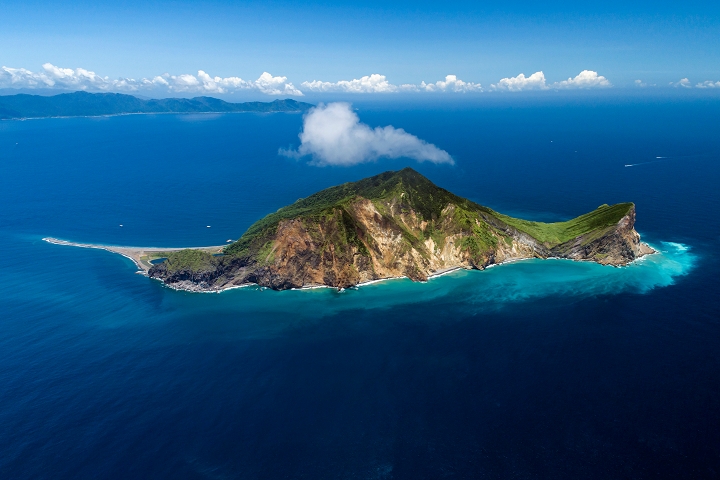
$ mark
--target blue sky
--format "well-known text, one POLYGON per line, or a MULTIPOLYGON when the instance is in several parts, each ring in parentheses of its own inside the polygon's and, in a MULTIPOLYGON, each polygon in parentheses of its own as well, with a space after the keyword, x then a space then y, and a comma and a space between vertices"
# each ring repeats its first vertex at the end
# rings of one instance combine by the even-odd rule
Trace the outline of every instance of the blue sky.
MULTIPOLYGON (((25 1, 0 2, 0 66, 28 71, 36 75, 65 75, 42 65, 95 72, 99 77, 151 80, 163 74, 170 85, 185 73, 197 79, 199 69, 213 78, 238 77, 249 84, 212 87, 221 95, 239 91, 278 95, 290 92, 343 91, 354 87, 334 83, 379 74, 394 93, 425 88, 453 74, 465 84, 443 83, 433 89, 472 92, 502 90, 501 80, 543 72, 543 83, 506 83, 504 87, 529 85, 548 90, 576 85, 562 83, 586 70, 606 79, 578 85, 612 88, 669 87, 671 82, 693 88, 703 82, 720 91, 720 2, 672 2, 648 3, 607 2, 590 6, 575 2, 242 2, 61 2, 25 1), (273 87, 262 89, 256 83, 263 72, 269 72, 273 87), (311 81, 327 82, 312 86, 311 81)), ((160 81, 140 89, 148 93, 171 89, 160 81)), ((123 85, 107 84, 96 88, 122 91, 123 85)), ((13 87, 23 87, 21 73, 15 72, 13 87)), ((0 88, 9 86, 10 72, 0 79, 0 88)), ((72 88, 60 80, 50 88, 72 88)), ((84 88, 92 90, 99 84, 86 82, 84 88)))

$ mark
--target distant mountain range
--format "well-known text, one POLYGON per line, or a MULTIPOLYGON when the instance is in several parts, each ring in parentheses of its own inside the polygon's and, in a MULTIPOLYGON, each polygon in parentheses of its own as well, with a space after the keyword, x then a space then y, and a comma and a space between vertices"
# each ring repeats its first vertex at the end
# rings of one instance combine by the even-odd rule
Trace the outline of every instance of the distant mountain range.
POLYGON ((142 99, 131 95, 112 93, 91 93, 79 91, 78 92, 61 94, 53 96, 43 96, 24 94, 0 96, 0 119, 16 119, 58 117, 93 116, 148 113, 219 113, 242 112, 300 112, 308 110, 314 105, 289 99, 277 100, 270 102, 255 102, 233 103, 210 97, 151 99, 142 99))

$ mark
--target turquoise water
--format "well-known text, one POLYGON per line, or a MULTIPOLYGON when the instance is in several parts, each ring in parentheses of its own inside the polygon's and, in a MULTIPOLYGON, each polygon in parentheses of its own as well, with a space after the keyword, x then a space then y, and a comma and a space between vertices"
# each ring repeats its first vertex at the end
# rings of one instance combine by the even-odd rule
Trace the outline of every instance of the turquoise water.
POLYGON ((628 266, 619 268, 605 267, 593 263, 554 259, 545 260, 531 259, 492 267, 484 271, 458 270, 431 279, 427 282, 414 282, 406 278, 390 279, 341 291, 331 288, 319 288, 278 292, 274 292, 262 287, 252 286, 225 291, 211 296, 222 295, 222 299, 207 300, 221 307, 241 303, 245 312, 252 312, 259 315, 268 312, 287 313, 299 318, 306 316, 312 318, 339 314, 346 310, 366 309, 373 310, 409 304, 443 300, 460 301, 475 312, 501 308, 506 303, 528 302, 541 297, 565 297, 577 300, 587 297, 625 293, 647 293, 654 289, 673 285, 677 279, 690 273, 697 259, 688 246, 672 242, 662 242, 655 246, 660 253, 643 258, 628 266))
POLYGON ((622 269, 564 260, 528 260, 477 271, 456 271, 420 284, 398 278, 340 292, 330 289, 276 292, 251 286, 210 295, 179 292, 138 274, 131 260, 104 251, 52 245, 40 240, 47 236, 85 243, 152 246, 217 245, 237 236, 264 214, 324 187, 407 165, 402 159, 348 168, 318 168, 277 155, 278 148, 296 144, 302 118, 296 115, 152 116, 0 122, 0 383, 0 477, 7 478, 535 478, 714 477, 720 448, 720 390, 718 269, 720 146, 713 104, 479 106, 463 109, 360 106, 360 119, 373 125, 393 124, 436 144, 454 155, 456 166, 412 165, 440 185, 500 211, 539 220, 563 220, 609 202, 635 201, 638 211, 638 230, 659 252, 622 269), (678 158, 647 166, 624 167, 659 155, 678 158))

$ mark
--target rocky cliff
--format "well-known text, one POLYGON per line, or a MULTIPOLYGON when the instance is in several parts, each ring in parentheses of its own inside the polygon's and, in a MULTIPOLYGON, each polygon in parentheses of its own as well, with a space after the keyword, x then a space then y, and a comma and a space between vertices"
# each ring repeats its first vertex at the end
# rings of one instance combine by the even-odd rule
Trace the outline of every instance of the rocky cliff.
POLYGON ((606 265, 622 266, 652 251, 635 232, 635 206, 631 203, 604 205, 589 213, 566 222, 548 223, 532 222, 505 216, 440 188, 412 169, 408 168, 397 172, 388 172, 363 180, 326 189, 269 215, 255 224, 237 241, 226 248, 223 256, 218 257, 196 250, 175 252, 164 262, 153 267, 148 274, 175 288, 199 291, 211 291, 251 283, 279 290, 319 285, 344 288, 377 279, 404 276, 416 281, 426 280, 430 275, 458 267, 482 269, 490 265, 517 259, 554 257, 591 261, 606 265))

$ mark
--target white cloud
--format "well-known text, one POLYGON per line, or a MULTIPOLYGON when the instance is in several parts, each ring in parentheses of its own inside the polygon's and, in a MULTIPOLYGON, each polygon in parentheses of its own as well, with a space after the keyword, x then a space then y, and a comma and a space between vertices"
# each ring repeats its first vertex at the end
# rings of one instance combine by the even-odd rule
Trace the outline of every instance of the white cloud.
MULTIPOLYGON (((712 89, 716 88, 720 89, 720 81, 715 82, 708 80, 709 81, 700 82, 695 85, 695 88, 706 89, 712 89)), ((688 88, 693 88, 688 78, 683 78, 677 82, 670 82, 670 85, 677 88, 677 87, 688 88)))
POLYGON ((312 163, 319 166, 333 165, 347 166, 374 161, 381 157, 390 158, 408 157, 418 161, 454 164, 453 159, 447 152, 404 131, 391 126, 371 128, 367 124, 360 123, 359 118, 348 103, 331 103, 327 105, 321 104, 309 111, 304 118, 303 129, 299 136, 301 144, 297 151, 280 149, 279 153, 286 156, 297 158, 310 155, 313 159, 312 163))
POLYGON ((527 77, 522 73, 515 77, 503 78, 496 84, 491 85, 491 90, 517 91, 536 90, 546 90, 550 88, 546 85, 546 80, 543 72, 539 71, 527 77))
POLYGON ((584 70, 573 78, 569 78, 565 81, 557 82, 551 85, 552 88, 561 89, 576 89, 601 88, 612 87, 611 83, 603 76, 598 75, 596 71, 584 70))
POLYGON ((274 77, 265 71, 254 83, 254 87, 263 93, 270 95, 287 95, 300 96, 304 95, 301 91, 294 87, 292 83, 287 82, 287 77, 281 76, 274 77))
POLYGON ((113 85, 110 81, 90 71, 80 68, 74 69, 60 68, 48 63, 42 66, 44 71, 36 73, 23 68, 12 68, 3 66, 0 70, 0 87, 13 88, 62 88, 106 90, 113 85))
POLYGON ((360 93, 386 93, 398 91, 398 87, 388 82, 386 76, 378 74, 373 74, 369 76, 364 76, 359 79, 354 79, 350 81, 343 80, 336 82, 324 82, 315 80, 311 82, 303 82, 300 86, 310 91, 321 92, 337 92, 360 93))
POLYGON ((454 75, 447 75, 444 80, 428 84, 423 81, 419 84, 402 84, 398 86, 390 83, 385 75, 373 74, 368 76, 364 76, 359 79, 343 80, 336 82, 325 82, 316 80, 309 82, 304 82, 300 85, 303 89, 315 92, 373 93, 418 92, 442 92, 449 91, 462 93, 482 90, 481 84, 468 82, 459 79, 454 75))
POLYGON ((481 84, 477 83, 467 82, 458 79, 456 75, 447 75, 444 81, 439 81, 427 85, 424 81, 419 85, 420 89, 431 92, 436 91, 449 91, 463 93, 477 91, 477 92, 482 91, 481 84))
POLYGON ((650 84, 639 79, 634 81, 634 85, 637 87, 641 88, 652 87, 657 87, 657 84, 650 84))
POLYGON ((684 78, 676 82, 670 82, 670 86, 671 85, 675 87, 692 88, 690 82, 688 78, 684 78))
POLYGON ((695 88, 720 88, 720 81, 716 82, 708 81, 704 81, 706 82, 698 83, 695 88))
POLYGON ((283 95, 302 96, 302 92, 296 88, 282 76, 274 77, 265 71, 256 81, 246 81, 238 77, 213 77, 199 69, 197 76, 190 74, 173 75, 165 74, 150 79, 144 78, 137 80, 130 78, 111 79, 107 76, 103 77, 91 71, 81 68, 73 69, 61 68, 46 62, 43 66, 43 71, 35 73, 28 70, 5 67, 0 68, 0 88, 51 88, 64 90, 111 91, 126 91, 133 92, 142 90, 165 89, 172 92, 181 92, 205 94, 212 93, 219 94, 230 93, 240 90, 253 90, 270 95, 283 95))
POLYGON ((491 85, 491 90, 510 91, 549 90, 550 89, 578 89, 599 88, 612 87, 611 83, 603 76, 598 75, 596 71, 584 70, 575 77, 548 85, 545 77, 542 71, 537 72, 527 77, 522 73, 515 77, 503 78, 496 84, 491 85))

